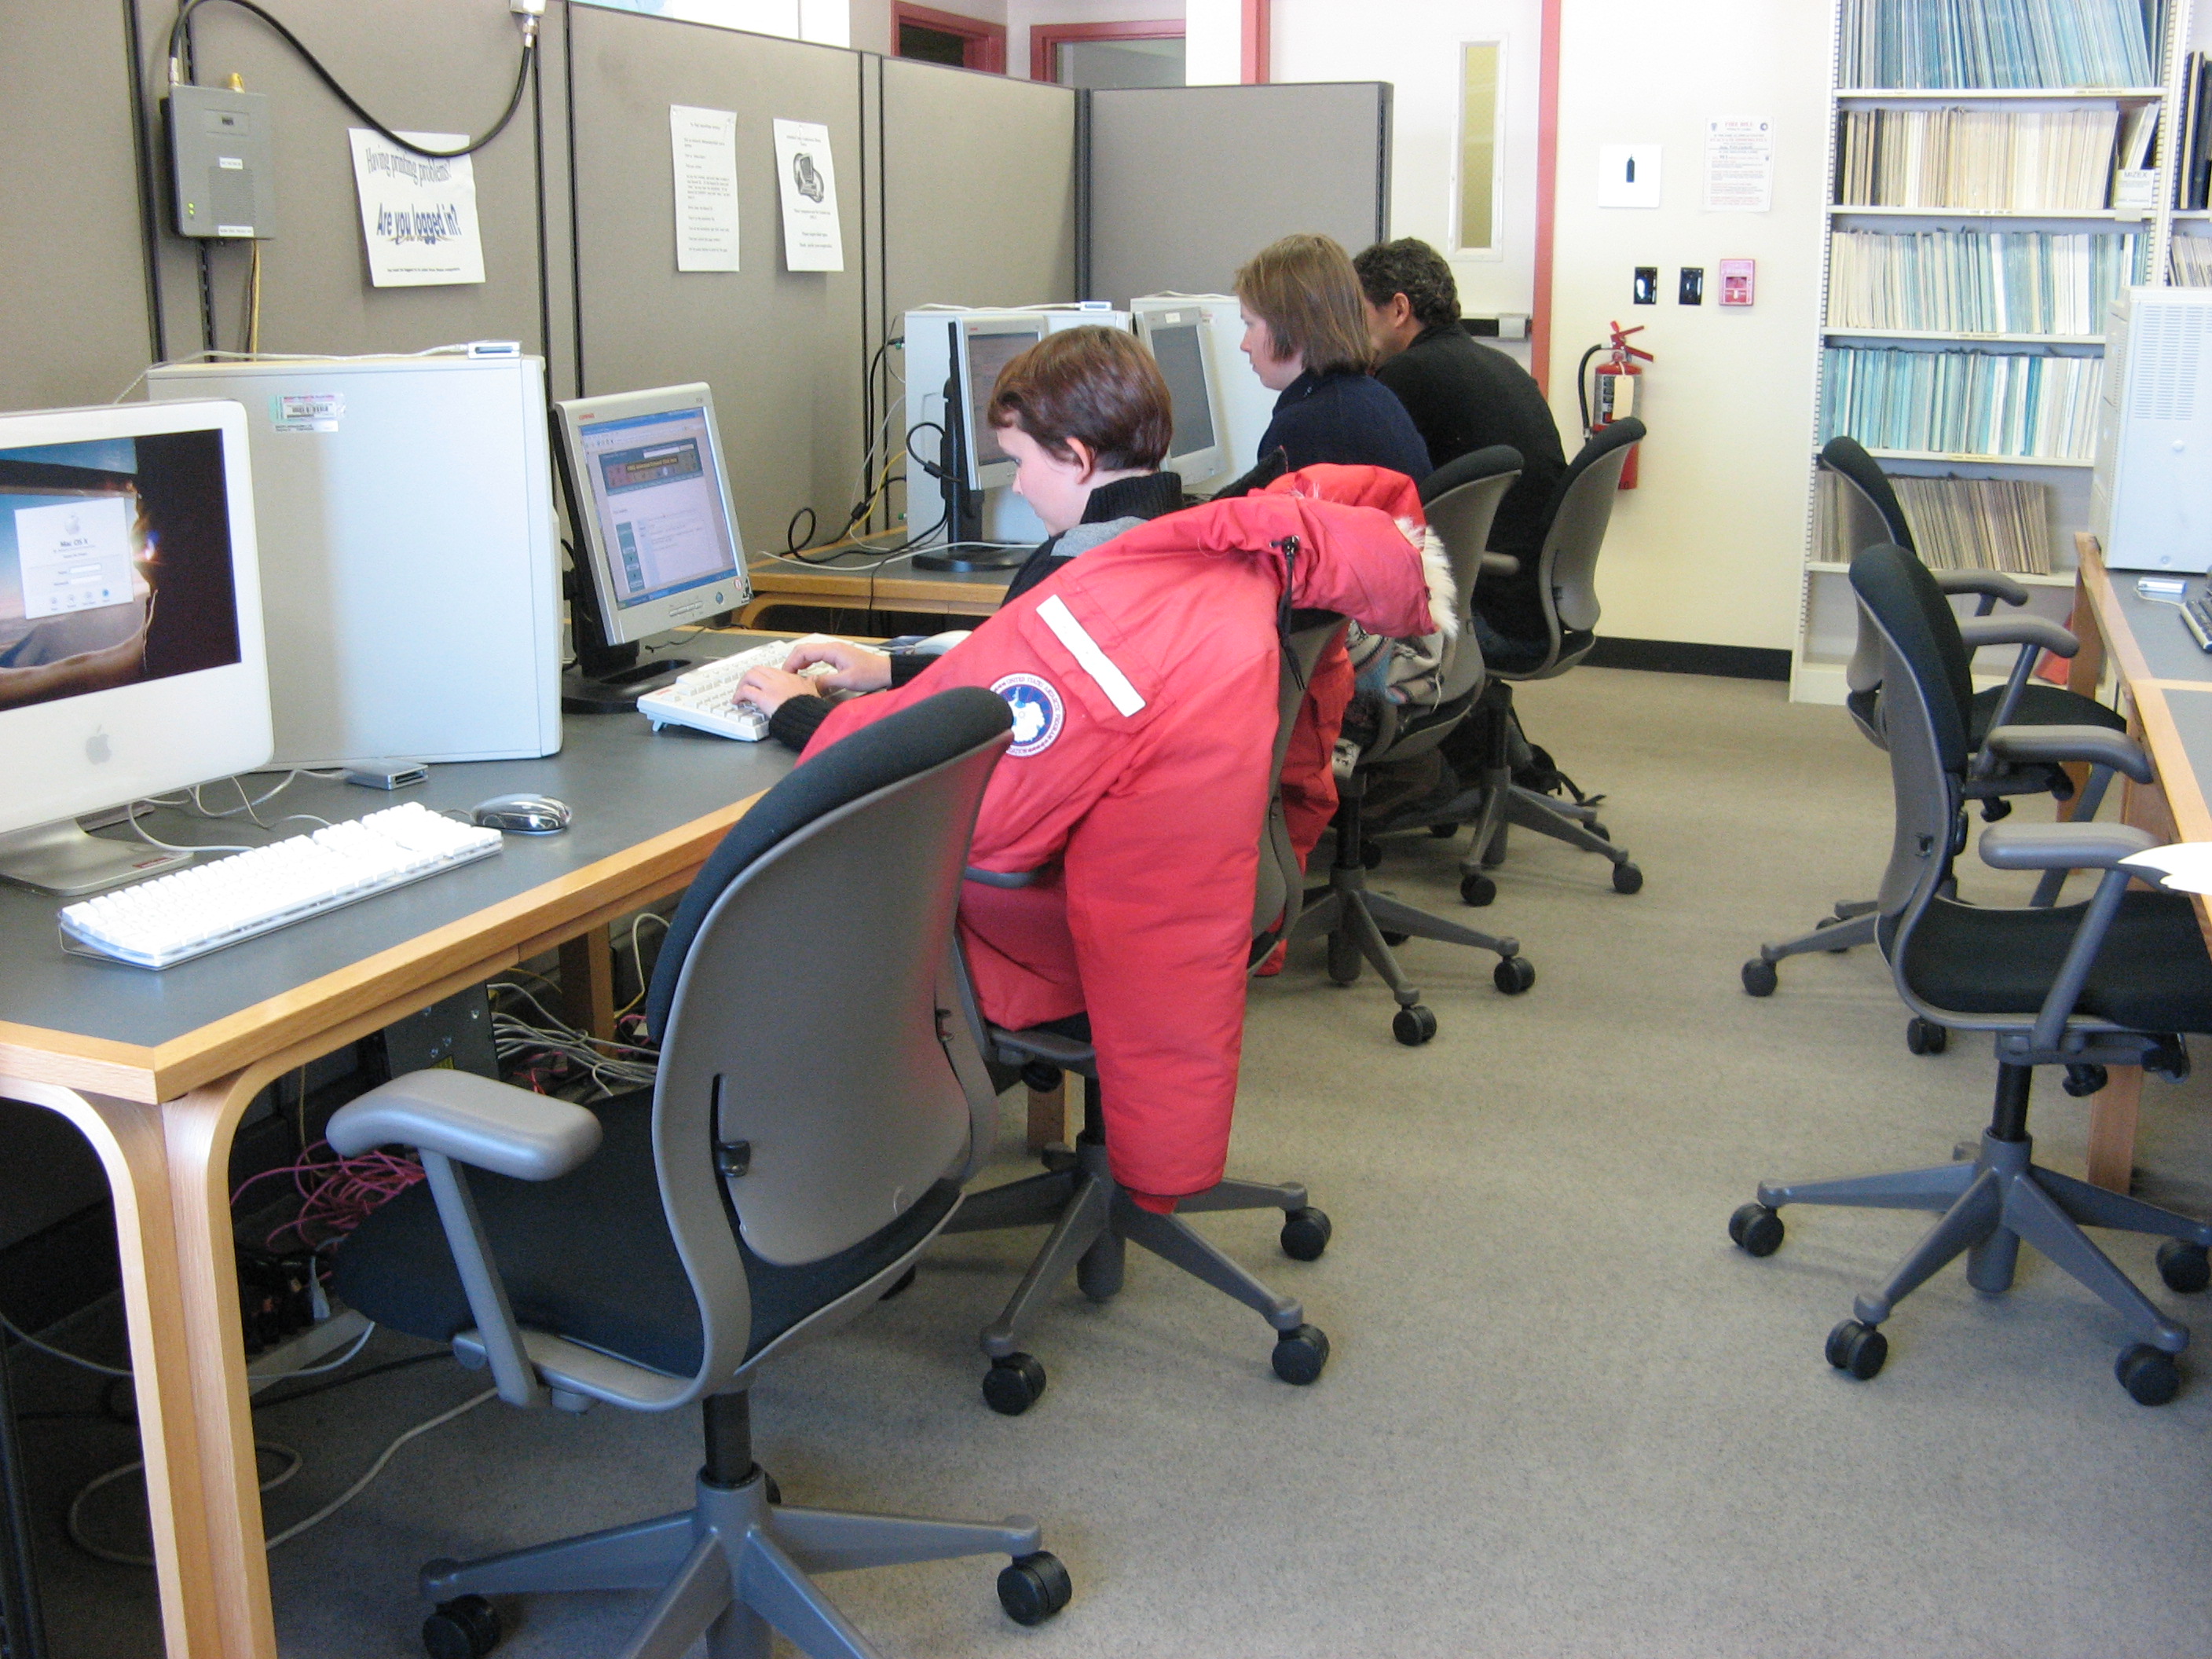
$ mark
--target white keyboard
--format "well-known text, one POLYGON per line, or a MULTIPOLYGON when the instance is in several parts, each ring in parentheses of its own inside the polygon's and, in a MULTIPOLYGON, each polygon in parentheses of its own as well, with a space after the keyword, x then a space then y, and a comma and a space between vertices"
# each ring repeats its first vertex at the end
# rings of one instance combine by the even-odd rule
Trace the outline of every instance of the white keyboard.
POLYGON ((63 908, 58 917, 65 944, 136 965, 159 969, 494 854, 501 849, 501 833, 445 817, 418 803, 408 803, 98 896, 63 908))
MULTIPOLYGON (((665 688, 639 696, 636 705, 656 729, 676 724, 741 741, 759 742, 769 737, 769 717, 750 703, 732 701, 737 683, 747 671, 756 666, 781 667, 798 641, 775 641, 704 664, 680 675, 665 688)), ((818 664, 803 672, 812 677, 835 671, 830 664, 818 664)))

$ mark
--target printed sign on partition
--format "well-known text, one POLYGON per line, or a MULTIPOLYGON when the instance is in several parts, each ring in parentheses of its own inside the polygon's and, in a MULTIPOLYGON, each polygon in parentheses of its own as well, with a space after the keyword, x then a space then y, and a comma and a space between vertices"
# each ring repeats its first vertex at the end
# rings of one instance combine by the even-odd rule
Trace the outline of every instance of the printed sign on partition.
POLYGON ((669 112, 674 174, 677 266, 679 272, 739 270, 739 219, 734 112, 672 104, 669 112))
MULTIPOLYGON (((378 287, 480 283, 485 280, 471 158, 433 157, 398 146, 371 130, 349 129, 364 238, 372 283, 378 287)), ((468 142, 465 135, 403 131, 407 142, 433 149, 453 149, 468 142)))
POLYGON ((773 123, 782 213, 787 269, 794 271, 842 271, 844 267, 830 134, 825 124, 776 119, 773 123))

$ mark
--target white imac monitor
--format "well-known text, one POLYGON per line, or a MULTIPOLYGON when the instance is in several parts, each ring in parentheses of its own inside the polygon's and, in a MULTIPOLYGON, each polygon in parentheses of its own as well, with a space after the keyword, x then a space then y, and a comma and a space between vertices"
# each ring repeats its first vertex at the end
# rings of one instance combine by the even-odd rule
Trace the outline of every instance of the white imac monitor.
POLYGON ((947 415, 957 417, 962 477, 968 489, 978 491, 1012 484, 1016 468, 985 416, 1000 374, 1009 362, 1042 339, 1048 329, 1043 314, 1008 313, 961 316, 954 319, 955 392, 960 409, 947 415))
POLYGON ((185 860, 142 842, 87 836, 76 817, 264 764, 273 748, 245 410, 234 401, 189 401, 0 415, 0 749, 7 780, 0 790, 0 876, 61 896, 85 894, 185 860))
POLYGON ((1170 393, 1174 429, 1164 465, 1194 483, 1210 480, 1225 470, 1227 450, 1218 411, 1212 325, 1205 313, 1195 306, 1137 308, 1135 313, 1137 331, 1158 362, 1170 393))
POLYGON ((637 641, 729 611, 751 597, 741 536, 731 505, 710 388, 696 384, 559 402, 553 406, 556 441, 579 570, 571 596, 571 630, 582 683, 563 688, 568 704, 617 707, 685 664, 668 658, 638 665, 637 641))

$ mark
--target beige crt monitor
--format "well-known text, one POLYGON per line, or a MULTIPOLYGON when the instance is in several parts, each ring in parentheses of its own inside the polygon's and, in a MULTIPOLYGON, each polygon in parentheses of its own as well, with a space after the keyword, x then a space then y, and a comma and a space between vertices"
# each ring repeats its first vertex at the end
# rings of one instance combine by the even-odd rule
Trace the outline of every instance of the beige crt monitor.
POLYGON ((143 842, 86 836, 76 817, 264 765, 273 749, 246 414, 234 401, 197 400, 0 415, 0 877, 64 896, 94 891, 185 860, 143 842))

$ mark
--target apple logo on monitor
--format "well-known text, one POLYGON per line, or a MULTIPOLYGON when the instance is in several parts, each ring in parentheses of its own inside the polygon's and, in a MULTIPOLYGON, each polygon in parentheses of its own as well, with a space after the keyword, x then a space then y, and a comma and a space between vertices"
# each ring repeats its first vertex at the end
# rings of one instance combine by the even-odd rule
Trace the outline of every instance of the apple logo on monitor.
POLYGON ((109 736, 101 729, 97 729, 86 740, 84 749, 87 759, 94 764, 106 763, 112 757, 112 749, 109 736))

